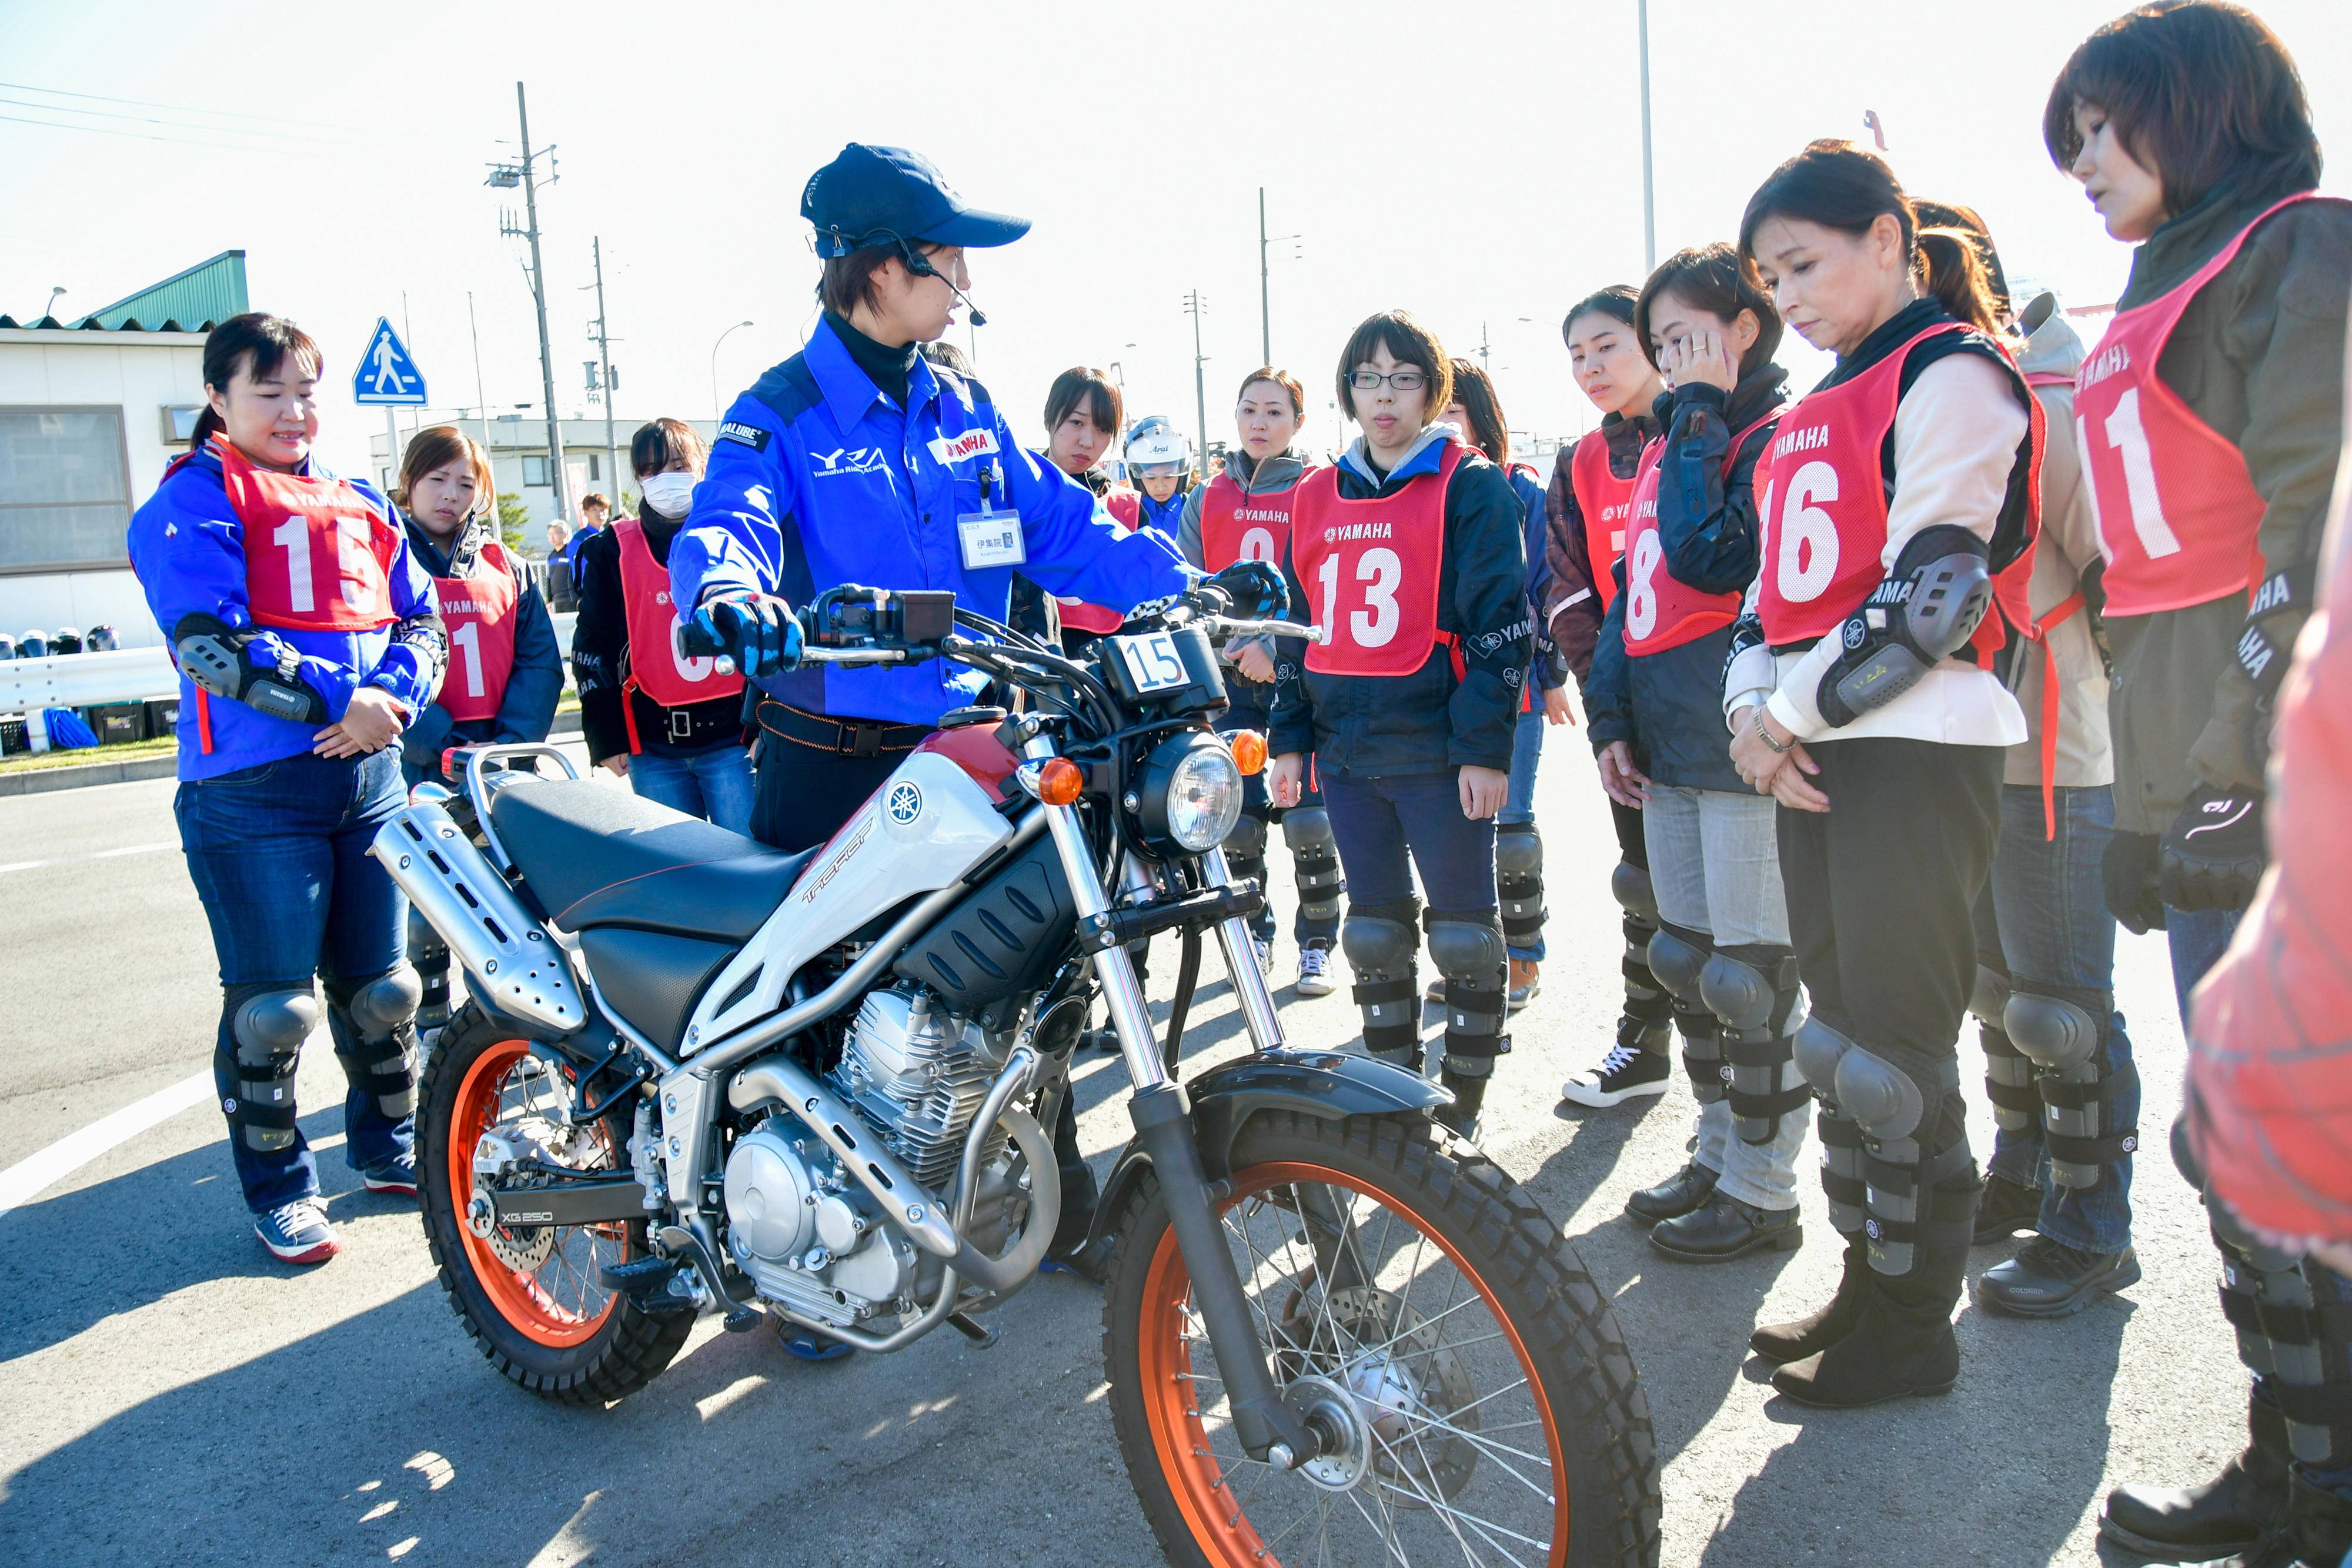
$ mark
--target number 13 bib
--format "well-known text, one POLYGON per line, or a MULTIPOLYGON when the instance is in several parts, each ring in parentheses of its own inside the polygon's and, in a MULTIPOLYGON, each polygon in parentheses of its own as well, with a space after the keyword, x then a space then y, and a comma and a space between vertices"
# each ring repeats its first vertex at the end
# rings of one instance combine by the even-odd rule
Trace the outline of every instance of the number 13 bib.
POLYGON ((1445 497, 1453 474, 1468 447, 1448 441, 1437 472, 1417 476, 1387 496, 1355 501, 1339 497, 1337 467, 1320 469, 1300 482, 1292 513, 1292 560, 1328 641, 1307 647, 1305 664, 1317 674, 1402 677, 1419 671, 1441 638, 1437 620, 1444 548, 1445 497))
POLYGON ((377 629, 396 619, 389 591, 389 573, 403 541, 394 523, 373 508, 358 490, 341 479, 286 474, 257 466, 226 440, 216 438, 226 495, 244 528, 247 607, 257 624, 285 629, 359 631, 377 629))

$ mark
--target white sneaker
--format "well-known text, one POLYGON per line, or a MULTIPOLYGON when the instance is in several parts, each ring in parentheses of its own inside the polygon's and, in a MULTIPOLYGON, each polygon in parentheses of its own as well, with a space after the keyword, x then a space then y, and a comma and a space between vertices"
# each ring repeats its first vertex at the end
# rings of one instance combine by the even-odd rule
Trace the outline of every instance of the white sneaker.
POLYGON ((1592 1108, 1610 1108, 1636 1096, 1664 1094, 1673 1067, 1665 1056, 1617 1043, 1594 1069, 1572 1076, 1560 1087, 1562 1099, 1592 1108))
POLYGON ((1252 946, 1259 973, 1263 978, 1270 979, 1274 970, 1274 949, 1272 938, 1253 938, 1252 946))
POLYGON ((339 1241, 326 1217, 322 1204, 313 1196, 292 1201, 255 1218, 255 1233, 274 1257, 285 1261, 306 1264, 323 1263, 339 1251, 339 1241))
POLYGON ((1305 998, 1328 995, 1337 989, 1337 978, 1330 973, 1328 947, 1321 942, 1311 942, 1301 947, 1299 957, 1299 972, 1295 989, 1297 995, 1305 998))

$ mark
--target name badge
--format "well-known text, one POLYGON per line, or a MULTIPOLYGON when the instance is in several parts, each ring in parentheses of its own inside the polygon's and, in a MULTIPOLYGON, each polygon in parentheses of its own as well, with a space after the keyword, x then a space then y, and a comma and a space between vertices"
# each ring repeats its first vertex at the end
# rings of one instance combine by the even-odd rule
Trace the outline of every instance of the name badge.
POLYGON ((957 522, 963 566, 967 570, 1018 566, 1025 563, 1025 545, 1017 510, 985 510, 958 515, 957 522))

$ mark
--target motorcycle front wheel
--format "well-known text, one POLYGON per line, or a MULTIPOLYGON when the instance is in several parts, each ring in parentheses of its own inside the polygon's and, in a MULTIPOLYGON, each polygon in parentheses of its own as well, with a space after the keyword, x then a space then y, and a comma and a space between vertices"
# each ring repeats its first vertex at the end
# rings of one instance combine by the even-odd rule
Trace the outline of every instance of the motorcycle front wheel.
POLYGON ((1168 1560, 1185 1568, 1274 1568, 1274 1564, 1655 1564, 1659 1550, 1660 1496, 1651 1416, 1631 1358, 1603 1298, 1559 1233, 1505 1171, 1430 1125, 1390 1117, 1332 1123, 1286 1113, 1262 1113, 1246 1124, 1233 1150, 1232 1195, 1219 1205, 1221 1223, 1287 1403, 1344 1440, 1298 1470, 1280 1471, 1242 1452, 1205 1329, 1191 1301, 1189 1276, 1156 1183, 1145 1180, 1124 1213, 1105 1302, 1105 1349, 1114 1423, 1133 1484, 1168 1560))
POLYGON ((429 1248, 449 1302, 484 1354, 504 1376, 540 1396, 560 1403, 599 1406, 625 1397, 663 1371, 683 1345, 695 1320, 691 1310, 648 1315, 599 1281, 601 1266, 646 1256, 644 1222, 580 1226, 489 1227, 486 1236, 467 1222, 476 1149, 487 1134, 574 1169, 627 1172, 626 1131, 618 1115, 577 1128, 566 1124, 556 1108, 575 1088, 569 1068, 551 1065, 468 1002, 441 1034, 420 1087, 417 1159, 421 1203, 429 1248))

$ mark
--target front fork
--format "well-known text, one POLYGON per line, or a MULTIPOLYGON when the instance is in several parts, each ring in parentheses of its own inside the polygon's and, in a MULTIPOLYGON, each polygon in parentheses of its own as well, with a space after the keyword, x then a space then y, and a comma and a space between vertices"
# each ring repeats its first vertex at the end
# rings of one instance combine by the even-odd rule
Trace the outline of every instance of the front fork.
MULTIPOLYGON (((1123 945, 1114 941, 1093 951, 1092 959, 1135 1091, 1129 1112, 1139 1142, 1150 1157, 1229 1397, 1236 1437, 1250 1458, 1289 1469, 1316 1457, 1322 1446, 1314 1429, 1284 1404, 1224 1233, 1212 1204, 1185 1094, 1169 1075, 1134 968, 1123 945)), ((1245 920, 1238 916, 1221 923, 1218 937, 1255 1045, 1263 1051, 1280 1048, 1283 1040, 1272 1000, 1256 965, 1245 920)), ((1075 807, 1043 805, 1080 921, 1108 913, 1110 904, 1075 807)), ((1230 875, 1222 850, 1213 849, 1201 858, 1208 880, 1222 884, 1230 875)), ((1032 758, 1053 756, 1051 740, 1042 736, 1028 744, 1032 758)))

